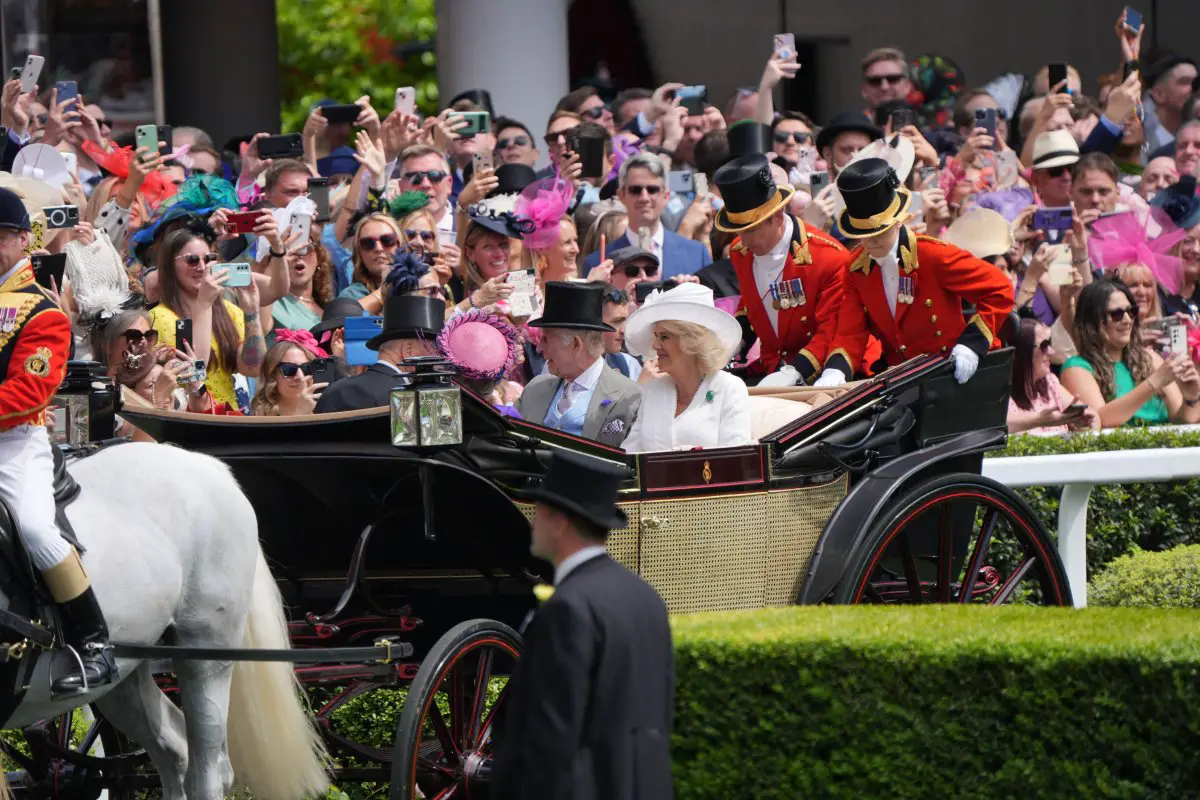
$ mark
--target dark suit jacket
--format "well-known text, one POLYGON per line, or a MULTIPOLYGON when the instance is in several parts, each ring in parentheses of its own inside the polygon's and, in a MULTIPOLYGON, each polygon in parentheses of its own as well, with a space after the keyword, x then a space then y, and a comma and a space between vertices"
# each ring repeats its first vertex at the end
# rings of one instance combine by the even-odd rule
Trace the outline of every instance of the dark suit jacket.
POLYGON ((707 266, 695 273, 701 284, 713 290, 715 297, 731 297, 740 295, 739 281, 731 259, 723 258, 707 266))
MULTIPOLYGON (((679 274, 693 274, 713 262, 710 254, 701 242, 682 237, 664 228, 663 251, 663 264, 658 280, 665 280, 679 274)), ((586 275, 589 270, 600 263, 599 251, 595 251, 584 258, 581 274, 586 275)), ((610 253, 632 244, 628 231, 617 240, 608 244, 606 252, 610 253)))
POLYGON ((400 384, 400 376, 390 368, 379 364, 375 364, 359 375, 338 380, 324 390, 315 408, 315 413, 322 413, 364 409, 390 405, 390 390, 400 384))
POLYGON ((586 561, 570 573, 534 617, 525 635, 525 650, 508 685, 508 694, 499 725, 492 797, 502 800, 670 800, 673 796, 669 744, 674 702, 673 650, 665 605, 657 593, 637 576, 605 555, 586 561))

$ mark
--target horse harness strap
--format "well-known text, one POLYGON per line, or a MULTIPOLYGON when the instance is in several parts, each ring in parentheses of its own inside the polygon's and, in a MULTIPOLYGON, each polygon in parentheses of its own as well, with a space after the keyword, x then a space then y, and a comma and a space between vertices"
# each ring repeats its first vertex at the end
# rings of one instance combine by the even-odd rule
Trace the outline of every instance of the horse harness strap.
POLYGON ((54 645, 55 639, 52 631, 26 619, 5 609, 0 609, 0 629, 7 630, 28 640, 28 642, 36 646, 48 649, 54 645))
POLYGON ((411 657, 415 651, 412 644, 389 638, 376 640, 374 646, 335 648, 290 649, 262 649, 183 647, 164 645, 140 645, 113 643, 114 653, 118 658, 194 660, 201 661, 241 661, 307 663, 364 663, 373 661, 384 664, 411 657))

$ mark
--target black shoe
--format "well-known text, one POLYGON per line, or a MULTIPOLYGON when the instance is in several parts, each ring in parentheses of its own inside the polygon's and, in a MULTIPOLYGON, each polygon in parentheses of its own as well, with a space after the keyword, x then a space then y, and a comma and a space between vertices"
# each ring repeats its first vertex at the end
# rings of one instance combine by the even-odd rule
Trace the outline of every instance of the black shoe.
POLYGON ((108 640, 107 626, 93 591, 90 587, 80 596, 61 605, 68 643, 76 650, 82 663, 82 673, 78 663, 69 663, 70 672, 53 683, 52 690, 53 695, 71 694, 94 688, 108 684, 117 679, 118 672, 108 640))

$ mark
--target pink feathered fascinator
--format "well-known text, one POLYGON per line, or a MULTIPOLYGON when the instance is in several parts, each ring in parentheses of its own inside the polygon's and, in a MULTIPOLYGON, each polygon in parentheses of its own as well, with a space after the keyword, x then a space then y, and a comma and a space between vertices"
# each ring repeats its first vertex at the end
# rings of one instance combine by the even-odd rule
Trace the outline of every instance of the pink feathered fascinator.
POLYGON ((560 239, 559 221, 566 215, 574 195, 572 183, 557 176, 536 181, 525 188, 517 198, 514 209, 514 215, 530 220, 533 224, 534 231, 523 236, 523 241, 525 245, 535 250, 543 250, 558 243, 560 239))
POLYGON ((444 326, 436 341, 436 345, 440 353, 453 364, 464 377, 477 380, 492 381, 502 379, 517 363, 520 336, 516 328, 499 316, 475 308, 468 312, 452 317, 444 326))
POLYGON ((314 358, 325 358, 329 357, 328 353, 320 346, 311 332, 307 330, 277 329, 274 333, 275 343, 286 342, 296 345, 309 352, 314 358))
POLYGON ((1128 264, 1142 264, 1149 268, 1158 283, 1172 293, 1179 293, 1181 274, 1180 259, 1168 252, 1187 235, 1187 231, 1176 226, 1163 214, 1154 214, 1153 221, 1162 232, 1153 238, 1148 226, 1150 218, 1143 222, 1134 213, 1122 213, 1097 219, 1093 224, 1089 240, 1089 253, 1095 265, 1106 272, 1128 264))

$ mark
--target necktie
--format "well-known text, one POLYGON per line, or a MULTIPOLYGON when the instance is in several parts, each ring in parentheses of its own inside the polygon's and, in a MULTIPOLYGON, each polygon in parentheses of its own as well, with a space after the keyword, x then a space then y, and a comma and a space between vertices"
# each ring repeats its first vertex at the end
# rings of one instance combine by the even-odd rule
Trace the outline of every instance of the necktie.
POLYGON ((571 407, 573 403, 573 397, 576 384, 572 381, 564 385, 562 394, 556 406, 557 412, 561 415, 566 413, 571 407))

